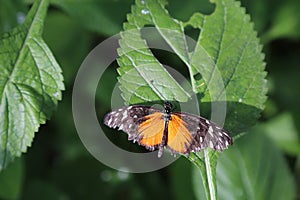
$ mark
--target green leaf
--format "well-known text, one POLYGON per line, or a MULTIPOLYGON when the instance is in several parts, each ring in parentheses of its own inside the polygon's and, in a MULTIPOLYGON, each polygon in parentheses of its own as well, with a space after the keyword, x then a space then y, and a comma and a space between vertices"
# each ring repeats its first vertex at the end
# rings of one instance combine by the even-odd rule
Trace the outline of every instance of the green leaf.
MULTIPOLYGON (((136 5, 132 7, 132 12, 127 16, 128 22, 124 24, 124 31, 121 36, 118 62, 120 66, 118 70, 120 75, 119 79, 122 96, 127 104, 131 104, 149 101, 164 100, 175 100, 181 102, 187 101, 191 95, 182 88, 179 82, 170 75, 152 53, 152 47, 142 31, 144 26, 154 26, 160 38, 158 43, 165 44, 170 49, 165 49, 173 52, 186 66, 188 70, 193 92, 197 93, 202 105, 216 104, 227 105, 227 115, 225 127, 232 135, 236 135, 246 130, 255 123, 265 103, 267 90, 264 67, 262 49, 249 17, 245 12, 245 9, 240 7, 240 3, 233 0, 215 0, 216 7, 213 13, 209 15, 194 13, 186 23, 171 17, 165 8, 166 0, 150 1, 137 0, 136 5), (185 29, 190 26, 199 29, 200 33, 197 41, 193 41, 185 35, 185 29)), ((203 157, 198 153, 189 158, 199 169, 203 178, 203 184, 208 199, 217 199, 217 194, 215 174, 217 155, 205 149, 203 157)))
POLYGON ((258 30, 259 35, 263 34, 269 26, 271 21, 274 20, 274 16, 278 10, 286 1, 284 2, 280 0, 263 0, 265 1, 258 0, 254 0, 250 1, 246 0, 241 0, 242 5, 246 8, 248 14, 249 13, 251 17, 251 18, 255 24, 255 29, 258 30))
POLYGON ((10 32, 3 35, 0 39, 0 97, 1 101, 0 108, 0 171, 17 156, 20 156, 22 152, 26 152, 27 148, 31 143, 34 136, 34 132, 38 131, 39 125, 45 123, 46 119, 49 119, 51 114, 55 108, 57 101, 61 99, 61 92, 64 88, 62 80, 61 70, 51 52, 41 37, 43 26, 43 21, 46 15, 48 0, 35 1, 23 24, 17 27, 10 32))
POLYGON ((248 134, 236 141, 234 147, 227 150, 220 156, 217 168, 217 173, 218 199, 248 199, 263 200, 267 199, 278 200, 284 199, 289 200, 295 199, 295 184, 290 171, 281 153, 272 142, 269 138, 265 136, 262 129, 258 128, 252 131, 248 134))
POLYGON ((292 115, 289 113, 284 113, 261 125, 261 127, 272 140, 281 148, 286 152, 295 155, 299 155, 300 151, 300 143, 298 133, 296 128, 294 122, 292 115))
POLYGON ((208 199, 208 194, 206 190, 206 187, 204 186, 205 182, 205 176, 202 175, 203 170, 199 170, 199 168, 195 166, 194 165, 192 173, 193 187, 194 193, 196 197, 196 199, 203 200, 208 199))
POLYGON ((261 36, 261 41, 264 43, 268 43, 279 38, 299 39, 300 35, 300 15, 298 11, 300 4, 299 0, 288 0, 284 1, 278 0, 263 0, 265 1, 258 0, 254 0, 250 1, 246 0, 241 0, 242 4, 247 8, 247 12, 250 13, 251 17, 255 23, 255 27, 258 31, 261 36))
POLYGON ((300 37, 300 14, 298 9, 300 5, 300 2, 297 0, 287 0, 289 1, 279 2, 278 8, 279 7, 273 15, 272 20, 269 25, 270 27, 268 31, 266 31, 262 38, 264 40, 263 41, 267 42, 273 40, 277 38, 284 38, 299 39, 300 37))
POLYGON ((216 169, 217 161, 219 154, 215 151, 208 149, 204 149, 203 152, 192 154, 187 158, 198 167, 193 169, 193 177, 198 177, 193 179, 194 181, 194 187, 195 193, 198 199, 203 199, 203 198, 212 200, 216 199, 217 192, 216 177, 216 169), (200 179, 199 175, 201 175, 200 179))
POLYGON ((262 48, 258 40, 249 16, 245 14, 245 9, 240 7, 240 3, 232 0, 216 0, 216 9, 213 14, 207 16, 197 13, 192 16, 188 24, 201 29, 201 31, 197 45, 191 57, 191 61, 193 77, 200 73, 203 79, 199 80, 194 80, 197 84, 197 91, 203 94, 202 102, 218 102, 227 101, 227 113, 230 113, 226 118, 226 122, 232 123, 228 126, 224 125, 231 133, 236 134, 244 131, 254 124, 264 106, 266 99, 266 84, 264 67, 265 65, 263 61, 264 56, 261 52, 262 48), (236 118, 242 118, 249 115, 253 117, 244 121, 244 127, 240 128, 238 123, 234 123, 236 118), (247 107, 242 110, 241 107, 247 107))
POLYGON ((225 128, 233 134, 237 134, 246 130, 255 123, 266 101, 266 83, 262 50, 249 17, 239 3, 232 0, 216 0, 216 10, 210 15, 204 15, 200 13, 196 13, 185 23, 172 18, 164 8, 165 1, 136 1, 136 5, 132 7, 132 13, 127 16, 128 22, 124 24, 125 31, 121 35, 119 54, 120 58, 118 60, 122 96, 127 103, 136 103, 159 100, 168 100, 187 101, 189 96, 164 69, 159 61, 154 57, 140 31, 145 25, 154 25, 162 39, 183 62, 187 66, 194 92, 202 94, 201 100, 204 104, 212 102, 217 103, 227 102, 227 114, 225 128), (201 30, 195 49, 190 52, 183 28, 188 26, 192 26, 201 30), (240 118, 249 117, 241 123, 240 118))
POLYGON ((168 23, 172 23, 171 19, 163 9, 159 3, 155 1, 137 1, 135 6, 132 7, 132 13, 127 18, 129 22, 124 24, 125 32, 121 32, 120 48, 118 52, 120 56, 118 60, 119 67, 118 71, 121 76, 119 80, 121 87, 122 95, 126 103, 137 103, 149 101, 164 100, 177 100, 182 102, 187 101, 190 96, 176 81, 153 55, 142 36, 142 34, 139 29, 150 22, 151 23, 159 26, 159 30, 162 35, 165 36, 166 40, 172 44, 175 42, 174 46, 183 59, 186 59, 187 54, 180 46, 184 48, 187 47, 182 39, 182 30, 178 32, 181 26, 175 22, 171 25, 174 29, 169 34, 173 33, 173 38, 168 37, 168 30, 167 29, 168 23), (150 18, 149 11, 148 9, 153 9, 150 12, 155 13, 155 19, 150 18), (150 7, 145 8, 146 5, 150 7), (176 39, 180 39, 177 42, 176 39))
POLYGON ((0 198, 3 199, 19 199, 20 197, 21 192, 23 184, 24 172, 24 167, 23 160, 21 159, 17 159, 12 163, 10 164, 6 170, 1 173, 0 174, 0 198))

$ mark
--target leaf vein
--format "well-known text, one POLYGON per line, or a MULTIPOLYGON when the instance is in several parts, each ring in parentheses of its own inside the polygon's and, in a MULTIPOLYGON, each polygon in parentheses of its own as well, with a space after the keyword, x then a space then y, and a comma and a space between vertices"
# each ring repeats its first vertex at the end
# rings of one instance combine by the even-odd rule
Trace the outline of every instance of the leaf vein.
MULTIPOLYGON (((209 85, 212 79, 213 75, 214 74, 217 67, 218 62, 219 58, 220 55, 222 51, 221 50, 224 37, 225 32, 225 28, 227 19, 227 9, 226 4, 225 6, 223 0, 222 3, 224 10, 224 14, 221 33, 220 37, 220 41, 218 43, 218 48, 217 53, 214 59, 213 58, 214 62, 214 63, 213 67, 212 72, 211 72, 207 82, 207 85, 209 85)), ((204 92, 205 93, 207 92, 208 88, 207 86, 206 89, 204 92)))

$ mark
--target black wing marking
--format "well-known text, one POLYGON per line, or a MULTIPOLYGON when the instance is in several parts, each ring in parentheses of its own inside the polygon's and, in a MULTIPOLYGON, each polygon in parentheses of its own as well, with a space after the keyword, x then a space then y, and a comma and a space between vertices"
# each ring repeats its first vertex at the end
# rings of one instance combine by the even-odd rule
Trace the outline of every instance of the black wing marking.
POLYGON ((158 111, 160 112, 160 110, 147 106, 133 105, 135 106, 126 106, 119 109, 114 110, 107 114, 104 118, 104 124, 111 128, 117 128, 127 133, 128 135, 128 140, 132 140, 140 142, 139 141, 140 139, 138 129, 139 125, 146 119, 144 117, 148 115, 158 111))
POLYGON ((186 154, 189 154, 191 152, 197 152, 201 150, 202 149, 209 147, 220 152, 227 148, 228 146, 233 144, 232 138, 230 136, 223 128, 211 121, 199 116, 194 115, 187 113, 182 113, 176 112, 172 114, 179 116, 183 121, 187 123, 187 127, 190 132, 193 136, 194 140, 190 146, 187 150, 186 154))

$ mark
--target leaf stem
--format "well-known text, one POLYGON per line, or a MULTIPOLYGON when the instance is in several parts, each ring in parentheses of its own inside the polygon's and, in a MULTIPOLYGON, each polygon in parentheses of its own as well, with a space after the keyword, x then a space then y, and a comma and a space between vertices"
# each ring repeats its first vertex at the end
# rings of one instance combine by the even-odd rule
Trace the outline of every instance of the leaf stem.
POLYGON ((215 152, 210 152, 209 149, 204 149, 201 156, 197 153, 190 154, 188 158, 191 162, 195 164, 199 170, 202 178, 202 182, 205 190, 206 198, 209 200, 216 200, 217 198, 216 180, 215 178, 217 159, 217 155, 213 153, 215 152))
POLYGON ((206 175, 208 186, 210 200, 216 200, 216 190, 213 178, 211 164, 209 155, 208 150, 209 149, 204 149, 204 158, 205 162, 203 163, 205 163, 206 175))

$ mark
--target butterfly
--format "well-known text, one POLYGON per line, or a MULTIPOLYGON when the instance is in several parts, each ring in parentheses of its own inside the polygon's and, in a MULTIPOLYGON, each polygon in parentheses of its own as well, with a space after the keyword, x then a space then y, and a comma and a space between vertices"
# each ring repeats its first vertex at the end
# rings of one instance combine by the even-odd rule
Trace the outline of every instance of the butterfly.
POLYGON ((180 153, 188 156, 192 152, 197 152, 205 148, 209 147, 220 152, 227 148, 228 146, 233 144, 232 138, 230 136, 224 129, 213 122, 200 116, 195 115, 183 112, 172 112, 174 106, 169 102, 165 102, 163 111, 149 106, 141 105, 136 105, 126 106, 112 111, 105 115, 104 120, 104 124, 111 128, 117 128, 127 133, 128 135, 128 140, 132 140, 140 145, 144 146, 151 151, 158 149, 158 157, 161 157, 165 146, 174 154, 180 153))

